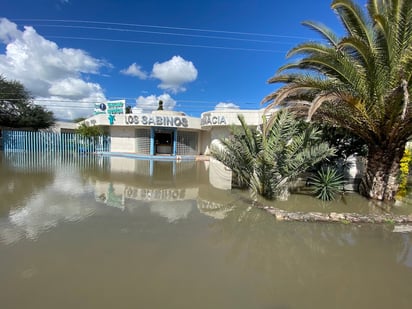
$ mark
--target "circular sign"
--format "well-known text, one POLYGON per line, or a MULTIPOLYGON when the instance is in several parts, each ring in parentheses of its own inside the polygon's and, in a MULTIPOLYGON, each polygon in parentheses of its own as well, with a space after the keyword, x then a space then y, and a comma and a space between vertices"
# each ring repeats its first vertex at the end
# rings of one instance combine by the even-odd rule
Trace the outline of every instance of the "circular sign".
POLYGON ((103 111, 107 110, 106 109, 106 104, 102 103, 99 105, 99 108, 103 111))

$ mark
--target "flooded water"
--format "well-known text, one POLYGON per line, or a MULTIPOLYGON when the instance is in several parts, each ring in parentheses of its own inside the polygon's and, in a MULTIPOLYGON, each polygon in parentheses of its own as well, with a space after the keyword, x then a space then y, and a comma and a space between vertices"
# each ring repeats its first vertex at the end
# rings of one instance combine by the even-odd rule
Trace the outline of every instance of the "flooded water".
MULTIPOLYGON (((109 157, 51 157, 47 155, 32 157, 14 153, 0 153, 0 308, 62 309, 67 308, 241 308, 283 309, 302 308, 412 308, 412 241, 410 233, 394 233, 392 225, 359 225, 276 222, 271 215, 247 205, 244 192, 220 190, 209 183, 210 162, 158 162, 109 157)), ((308 196, 292 195, 287 201, 273 202, 277 207, 317 210, 326 209, 373 211, 368 202, 356 195, 349 195, 333 204, 323 204, 308 196)), ((399 212, 406 213, 411 205, 399 206, 399 212)))

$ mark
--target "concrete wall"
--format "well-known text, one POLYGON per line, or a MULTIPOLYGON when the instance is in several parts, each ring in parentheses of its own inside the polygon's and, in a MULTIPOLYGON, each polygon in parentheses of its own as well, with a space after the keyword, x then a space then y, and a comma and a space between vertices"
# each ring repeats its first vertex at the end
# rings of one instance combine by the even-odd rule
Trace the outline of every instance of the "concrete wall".
POLYGON ((256 126, 262 124, 262 118, 265 110, 240 110, 234 109, 236 110, 218 110, 202 113, 201 118, 201 124, 202 128, 225 126, 236 125, 241 125, 238 119, 238 115, 241 114, 245 119, 246 123, 250 126, 256 126))
POLYGON ((232 177, 232 171, 222 163, 214 158, 210 158, 209 171, 209 180, 212 186, 219 189, 224 190, 230 190, 232 186, 231 187, 232 177))
POLYGON ((200 131, 199 134, 199 153, 202 155, 210 155, 210 151, 211 135, 210 131, 200 131))
POLYGON ((114 126, 110 128, 111 142, 111 152, 118 152, 131 153, 136 152, 136 148, 135 127, 126 127, 114 126))
POLYGON ((211 132, 211 136, 210 147, 219 145, 219 140, 229 136, 230 134, 230 127, 215 127, 211 132))

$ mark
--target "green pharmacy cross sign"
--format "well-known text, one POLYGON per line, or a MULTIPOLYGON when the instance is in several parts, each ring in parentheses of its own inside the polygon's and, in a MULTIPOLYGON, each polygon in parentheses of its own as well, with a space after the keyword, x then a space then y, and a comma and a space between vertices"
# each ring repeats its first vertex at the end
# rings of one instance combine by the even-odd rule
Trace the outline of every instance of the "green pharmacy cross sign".
POLYGON ((108 116, 109 124, 112 125, 113 125, 115 120, 115 115, 111 114, 108 116))

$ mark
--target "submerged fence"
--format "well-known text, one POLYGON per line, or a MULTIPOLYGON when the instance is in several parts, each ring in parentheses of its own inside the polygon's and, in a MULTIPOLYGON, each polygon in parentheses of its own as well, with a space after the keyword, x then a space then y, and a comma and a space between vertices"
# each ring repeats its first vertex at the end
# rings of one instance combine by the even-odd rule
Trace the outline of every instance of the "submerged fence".
POLYGON ((72 153, 70 152, 83 153, 106 152, 110 151, 110 137, 105 136, 91 137, 87 137, 74 133, 41 132, 2 130, 3 140, 3 148, 4 152, 11 151, 38 152, 72 153))
POLYGON ((4 167, 18 171, 21 174, 43 173, 52 172, 57 170, 61 172, 67 170, 69 171, 89 169, 93 171, 99 170, 100 171, 110 171, 110 157, 106 156, 89 155, 69 153, 37 152, 8 151, 6 152, 0 153, 0 158, 4 167))

